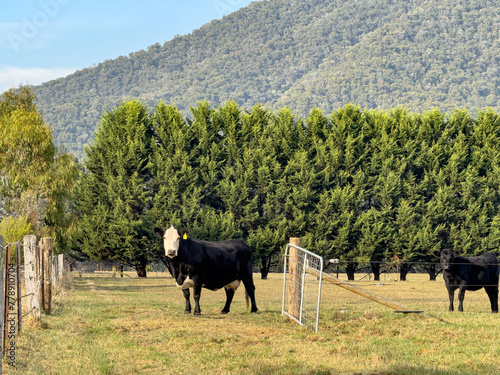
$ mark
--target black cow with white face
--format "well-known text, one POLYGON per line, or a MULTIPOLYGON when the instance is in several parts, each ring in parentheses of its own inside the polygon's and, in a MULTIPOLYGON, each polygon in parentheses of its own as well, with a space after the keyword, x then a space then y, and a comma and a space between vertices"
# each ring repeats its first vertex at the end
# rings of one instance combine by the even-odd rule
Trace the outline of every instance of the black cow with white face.
POLYGON ((492 314, 498 312, 498 295, 499 273, 498 260, 496 254, 491 252, 475 257, 461 257, 458 252, 454 252, 448 249, 443 249, 440 255, 440 259, 443 270, 443 275, 448 292, 450 302, 449 311, 454 311, 454 307, 453 303, 455 290, 459 289, 458 300, 459 298, 459 305, 458 310, 463 312, 463 302, 466 289, 467 290, 475 291, 484 288, 490 300, 492 314))
POLYGON ((215 241, 206 241, 189 238, 185 235, 181 237, 176 229, 172 226, 165 231, 158 228, 152 229, 155 234, 163 237, 165 253, 169 261, 169 270, 178 287, 182 289, 186 302, 185 313, 191 313, 190 293, 189 288, 193 288, 193 295, 195 304, 194 315, 199 315, 201 312, 199 302, 202 287, 215 291, 225 287, 226 297, 226 304, 220 313, 225 314, 229 313, 232 300, 236 290, 243 281, 246 293, 247 307, 249 298, 251 302, 251 312, 254 313, 258 311, 255 300, 255 287, 253 282, 252 263, 252 250, 243 240, 215 241))

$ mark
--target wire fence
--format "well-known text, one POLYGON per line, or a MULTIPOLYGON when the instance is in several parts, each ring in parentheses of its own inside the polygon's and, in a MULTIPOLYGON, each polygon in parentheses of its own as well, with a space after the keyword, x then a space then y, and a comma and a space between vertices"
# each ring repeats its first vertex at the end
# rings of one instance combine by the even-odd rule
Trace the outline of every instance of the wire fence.
MULTIPOLYGON (((401 281, 401 270, 407 270, 406 276, 410 278, 412 274, 424 274, 428 275, 430 280, 434 280, 442 274, 442 268, 439 262, 402 262, 396 263, 389 261, 366 262, 344 261, 339 261, 335 263, 329 263, 325 261, 324 271, 328 273, 334 274, 338 277, 346 277, 348 274, 347 270, 355 264, 356 266, 353 272, 351 281, 365 282, 381 281, 379 282, 401 281), (379 271, 376 278, 373 265, 375 263, 379 271)), ((83 276, 102 277, 138 277, 136 269, 130 266, 124 265, 118 262, 108 261, 88 261, 82 262, 74 261, 67 269, 79 277, 83 276)), ((147 278, 170 278, 171 276, 166 267, 162 262, 153 262, 147 265, 147 278)), ((279 263, 268 271, 274 273, 283 273, 283 263, 279 263)), ((262 271, 256 267, 253 272, 258 273, 262 271)))
MULTIPOLYGON (((73 272, 80 277, 84 275, 98 277, 137 277, 137 269, 119 262, 109 261, 73 261, 68 267, 68 271, 73 272)), ((154 262, 147 265, 146 270, 147 277, 151 278, 163 278, 171 275, 170 274, 165 265, 161 262, 154 262)))
MULTIPOLYGON (((21 333, 25 318, 30 317, 40 321, 42 309, 47 314, 51 314, 52 294, 60 291, 66 272, 66 260, 64 255, 53 255, 52 238, 42 238, 37 245, 36 235, 24 236, 23 242, 5 243, 0 235, 0 290, 2 294, 0 300, 0 315, 2 319, 2 327, 0 334, 1 351, 8 364, 15 367, 16 357, 16 337, 21 333)), ((1 360, 0 362, 0 374, 1 372, 1 360)))

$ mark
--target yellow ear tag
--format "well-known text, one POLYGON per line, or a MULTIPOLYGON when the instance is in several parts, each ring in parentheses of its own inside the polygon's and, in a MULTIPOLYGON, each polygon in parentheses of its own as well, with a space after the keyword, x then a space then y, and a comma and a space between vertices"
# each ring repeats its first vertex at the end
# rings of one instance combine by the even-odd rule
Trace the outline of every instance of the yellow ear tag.
POLYGON ((187 240, 187 233, 184 233, 183 238, 185 240, 187 240))

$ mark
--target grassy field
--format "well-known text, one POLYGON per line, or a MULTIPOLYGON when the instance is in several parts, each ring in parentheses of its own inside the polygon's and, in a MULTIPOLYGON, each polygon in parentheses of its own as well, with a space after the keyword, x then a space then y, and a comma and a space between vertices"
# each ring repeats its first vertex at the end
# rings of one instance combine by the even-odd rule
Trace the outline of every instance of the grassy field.
POLYGON ((261 280, 255 275, 258 314, 250 314, 246 308, 243 289, 237 291, 230 315, 219 315, 225 296, 224 292, 203 290, 201 298, 202 316, 183 315, 184 299, 170 277, 139 279, 134 277, 116 278, 74 274, 69 288, 56 295, 53 315, 42 317, 42 324, 27 324, 17 343, 17 369, 4 364, 4 374, 316 374, 500 374, 500 315, 490 313, 489 301, 484 291, 466 293, 464 313, 449 313, 446 289, 441 277, 437 282, 429 282, 427 275, 409 274, 407 282, 398 282, 395 275, 383 275, 381 284, 366 280, 354 284, 416 310, 424 310, 427 315, 396 314, 386 307, 365 299, 326 282, 323 288, 319 334, 291 323, 281 315, 282 274, 271 274, 269 280, 261 280))

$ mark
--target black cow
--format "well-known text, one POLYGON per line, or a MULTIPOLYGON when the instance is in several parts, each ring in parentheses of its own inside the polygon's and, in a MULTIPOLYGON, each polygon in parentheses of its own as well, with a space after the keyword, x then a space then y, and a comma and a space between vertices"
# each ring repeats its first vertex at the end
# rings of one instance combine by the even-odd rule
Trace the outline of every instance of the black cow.
POLYGON ((459 289, 458 300, 459 298, 459 305, 458 310, 463 312, 463 302, 466 289, 467 290, 475 291, 484 288, 490 300, 492 313, 498 313, 498 295, 499 273, 498 260, 496 254, 491 252, 475 257, 461 257, 458 252, 454 252, 448 249, 443 249, 440 255, 440 259, 443 270, 443 276, 448 291, 450 303, 449 307, 449 311, 454 311, 454 307, 453 303, 455 290, 459 289))
POLYGON ((185 313, 191 313, 190 293, 188 288, 193 288, 193 295, 195 303, 194 316, 201 313, 199 302, 202 287, 212 290, 225 288, 226 296, 226 304, 220 313, 225 314, 229 313, 232 300, 238 286, 243 282, 246 293, 247 308, 249 297, 251 301, 251 312, 254 313, 258 311, 255 300, 255 288, 253 280, 251 255, 253 250, 242 240, 233 240, 217 242, 213 241, 205 241, 189 238, 185 235, 181 238, 177 230, 172 226, 166 231, 154 227, 153 231, 156 235, 163 236, 165 253, 169 262, 169 271, 176 281, 177 286, 182 289, 186 302, 185 313))

